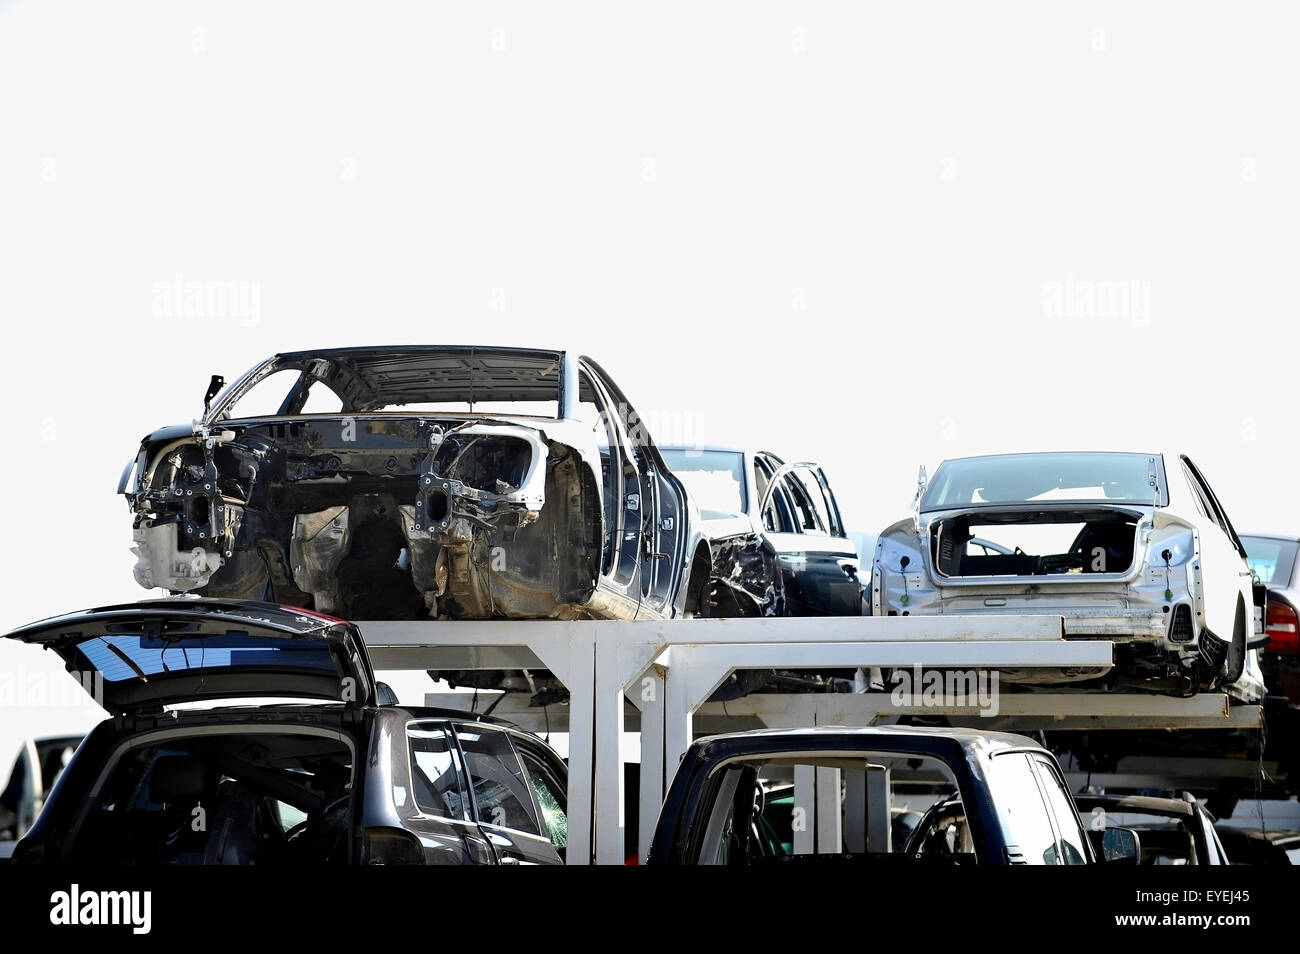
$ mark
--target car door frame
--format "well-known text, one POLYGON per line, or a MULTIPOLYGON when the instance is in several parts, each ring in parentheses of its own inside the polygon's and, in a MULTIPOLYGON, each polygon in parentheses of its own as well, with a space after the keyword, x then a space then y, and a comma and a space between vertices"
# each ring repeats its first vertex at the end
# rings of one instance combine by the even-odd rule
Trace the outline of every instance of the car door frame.
POLYGON ((1255 628, 1253 610, 1257 604, 1253 573, 1250 569, 1245 549, 1226 512, 1201 471, 1188 455, 1180 455, 1184 473, 1192 487, 1194 495, 1202 496, 1208 518, 1219 532, 1210 539, 1204 534, 1201 538, 1201 578, 1206 607, 1204 623, 1220 641, 1231 642, 1236 619, 1238 596, 1244 607, 1252 607, 1251 614, 1245 624, 1247 628, 1245 653, 1250 653, 1249 645, 1255 628), (1234 586, 1230 589, 1221 583, 1228 577, 1222 572, 1206 573, 1203 559, 1208 552, 1214 567, 1221 559, 1229 567, 1235 558, 1238 568, 1234 586))
MULTIPOLYGON (((426 731, 438 731, 442 733, 448 752, 452 757, 462 805, 472 810, 473 806, 470 796, 470 784, 463 754, 447 720, 443 718, 425 718, 413 717, 403 721, 402 729, 409 789, 409 808, 406 813, 398 807, 404 823, 415 825, 409 829, 424 842, 426 838, 441 842, 449 832, 460 841, 463 861, 472 864, 495 864, 495 855, 490 841, 474 817, 465 812, 458 818, 430 812, 420 805, 415 797, 415 766, 412 761, 410 731, 414 726, 426 731), (448 830, 440 833, 439 828, 448 830)), ((437 860, 430 854, 444 848, 450 849, 450 843, 432 847, 426 843, 424 849, 427 862, 437 860)))
MULTIPOLYGON (((565 815, 567 829, 568 811, 567 795, 568 785, 567 767, 548 746, 535 738, 519 731, 508 730, 526 774, 528 772, 527 757, 531 756, 541 764, 545 773, 563 798, 562 809, 565 815)), ((529 786, 540 827, 546 828, 542 821, 542 808, 536 797, 536 792, 529 786)), ((566 860, 568 844, 566 836, 566 843, 563 847, 552 843, 562 862, 566 860)), ((542 837, 550 841, 549 836, 543 831, 542 837)))
MULTIPOLYGON (((754 523, 777 553, 784 577, 788 608, 793 601, 813 611, 791 615, 833 615, 829 609, 842 608, 845 615, 861 615, 864 589, 860 574, 860 557, 844 529, 837 502, 821 467, 814 462, 800 461, 787 464, 771 452, 761 451, 755 454, 752 467, 762 469, 766 481, 764 492, 756 495, 754 523), (820 533, 808 533, 797 516, 798 510, 792 499, 794 490, 789 484, 797 479, 804 494, 820 492, 828 526, 820 533), (855 587, 854 595, 841 601, 825 595, 825 606, 815 604, 803 596, 809 588, 803 583, 816 583, 823 577, 828 588, 841 585, 841 578, 855 587), (768 530, 763 516, 769 502, 774 502, 780 520, 794 530, 768 530), (812 474, 815 488, 798 475, 802 470, 812 474)), ((822 511, 810 500, 819 523, 822 511)))
POLYGON ((466 757, 461 739, 461 729, 472 729, 477 732, 501 733, 526 780, 527 773, 514 738, 515 733, 504 727, 466 720, 449 720, 461 757, 475 822, 491 847, 497 864, 509 865, 562 864, 564 860, 548 836, 542 833, 540 809, 530 781, 527 787, 530 809, 538 827, 538 834, 484 821, 478 806, 470 764, 466 757))

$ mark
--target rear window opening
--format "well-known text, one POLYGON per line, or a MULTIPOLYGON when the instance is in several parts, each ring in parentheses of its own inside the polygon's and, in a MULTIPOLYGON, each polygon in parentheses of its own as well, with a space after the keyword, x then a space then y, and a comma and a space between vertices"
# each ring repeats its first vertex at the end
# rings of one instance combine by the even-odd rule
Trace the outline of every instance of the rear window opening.
POLYGON ((951 769, 941 761, 927 757, 853 752, 841 755, 815 754, 749 758, 729 763, 714 776, 714 803, 701 831, 696 857, 705 865, 753 866, 826 862, 911 863, 920 860, 958 864, 976 861, 975 846, 951 769))
POLYGON ((946 577, 1013 576, 1052 576, 1126 572, 1131 568, 1135 553, 1138 516, 1130 513, 1108 510, 1025 511, 963 514, 936 521, 931 527, 931 558, 939 574, 946 577))
POLYGON ((347 864, 350 851, 350 814, 354 759, 348 743, 338 735, 287 732, 173 735, 155 744, 131 748, 120 754, 90 807, 73 844, 69 860, 108 865, 258 865, 347 864))

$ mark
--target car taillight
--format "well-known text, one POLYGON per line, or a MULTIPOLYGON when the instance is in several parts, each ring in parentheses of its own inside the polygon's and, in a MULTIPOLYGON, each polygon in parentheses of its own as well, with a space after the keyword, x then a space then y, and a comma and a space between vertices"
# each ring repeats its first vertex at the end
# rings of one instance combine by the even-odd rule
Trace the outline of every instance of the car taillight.
POLYGON ((1264 648, 1264 652, 1286 653, 1291 654, 1300 653, 1300 619, 1295 608, 1288 603, 1270 598, 1267 602, 1265 634, 1270 638, 1264 648))
POLYGON ((373 827, 364 829, 364 837, 362 863, 370 865, 421 865, 425 863, 424 851, 419 839, 409 832, 396 828, 373 827))

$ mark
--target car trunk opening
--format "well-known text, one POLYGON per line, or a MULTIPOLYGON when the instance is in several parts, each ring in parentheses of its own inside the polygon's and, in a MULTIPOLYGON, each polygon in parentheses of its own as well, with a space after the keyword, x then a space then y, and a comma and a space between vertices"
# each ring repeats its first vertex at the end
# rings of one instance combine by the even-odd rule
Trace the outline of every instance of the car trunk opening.
POLYGON ((346 864, 350 859, 351 793, 355 790, 353 740, 339 731, 259 727, 255 730, 176 730, 118 753, 69 846, 67 860, 113 865, 267 865, 346 864))
POLYGON ((941 578, 1006 576, 1060 577, 1084 574, 1124 574, 1133 566, 1140 513, 1106 508, 1052 510, 981 510, 947 516, 934 521, 930 527, 931 560, 941 578))

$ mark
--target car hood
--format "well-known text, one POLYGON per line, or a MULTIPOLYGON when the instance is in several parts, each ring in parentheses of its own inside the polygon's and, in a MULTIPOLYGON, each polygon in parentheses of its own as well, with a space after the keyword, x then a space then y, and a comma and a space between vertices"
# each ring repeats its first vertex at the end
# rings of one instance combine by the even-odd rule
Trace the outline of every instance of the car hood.
POLYGON ((373 672, 359 631, 351 623, 296 608, 270 604, 180 597, 85 610, 35 622, 12 631, 8 637, 55 651, 86 691, 112 715, 161 710, 166 706, 217 699, 265 696, 326 700, 363 705, 374 705, 376 690, 373 672))

